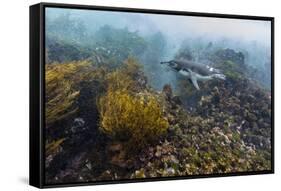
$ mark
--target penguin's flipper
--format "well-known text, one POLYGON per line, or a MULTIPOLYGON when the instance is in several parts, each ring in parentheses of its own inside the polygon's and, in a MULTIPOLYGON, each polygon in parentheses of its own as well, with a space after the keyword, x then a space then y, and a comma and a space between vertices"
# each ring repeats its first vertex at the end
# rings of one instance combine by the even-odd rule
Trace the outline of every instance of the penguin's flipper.
POLYGON ((198 80, 197 74, 192 71, 191 69, 188 69, 190 80, 195 88, 198 90, 200 90, 198 83, 197 79, 198 80))
POLYGON ((197 90, 200 90, 197 79, 196 75, 193 73, 191 74, 191 78, 190 78, 192 83, 197 90))

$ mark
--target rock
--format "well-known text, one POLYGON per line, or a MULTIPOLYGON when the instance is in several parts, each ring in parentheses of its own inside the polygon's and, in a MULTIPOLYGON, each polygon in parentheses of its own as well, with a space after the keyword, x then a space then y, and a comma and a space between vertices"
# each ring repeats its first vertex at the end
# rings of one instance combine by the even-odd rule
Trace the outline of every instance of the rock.
POLYGON ((247 120, 250 121, 257 121, 257 117, 252 113, 249 112, 247 116, 247 120))
POLYGON ((117 153, 113 155, 110 161, 110 163, 117 166, 122 168, 126 168, 127 166, 125 156, 126 158, 126 155, 124 151, 120 151, 120 153, 117 153))
POLYGON ((244 65, 244 58, 245 60, 243 53, 241 52, 237 52, 232 49, 227 48, 227 49, 217 51, 216 54, 220 59, 225 60, 229 60, 236 63, 240 65, 244 65))
POLYGON ((111 145, 110 144, 109 149, 110 151, 115 152, 120 151, 122 149, 122 145, 119 143, 115 143, 111 145))
POLYGON ((90 170, 92 170, 92 166, 90 162, 89 162, 84 165, 90 170))
POLYGON ((178 105, 182 105, 182 102, 180 96, 174 96, 172 99, 173 102, 178 105))
POLYGON ((104 180, 112 180, 113 178, 113 176, 110 170, 108 170, 104 171, 100 176, 99 179, 104 180))
POLYGON ((175 135, 177 136, 181 136, 183 133, 180 127, 176 128, 175 129, 175 135))
POLYGON ((145 74, 142 73, 138 75, 138 77, 137 81, 140 87, 143 89, 146 87, 147 81, 147 77, 143 75, 145 74))
POLYGON ((165 174, 168 176, 173 176, 175 174, 175 170, 174 169, 170 167, 170 168, 165 169, 166 174, 165 172, 165 174))
POLYGON ((157 151, 155 154, 156 157, 160 157, 161 155, 161 151, 157 151))
POLYGON ((168 121, 170 125, 172 125, 176 123, 176 121, 175 116, 168 113, 167 116, 168 121))
POLYGON ((170 155, 170 159, 172 163, 177 164, 179 163, 179 161, 174 155, 170 155))
POLYGON ((172 88, 170 84, 165 84, 163 88, 162 92, 165 96, 167 99, 168 100, 169 100, 173 97, 173 93, 172 88))
POLYGON ((161 152, 161 148, 162 147, 158 146, 157 145, 155 155, 156 157, 160 157, 162 153, 161 152))
POLYGON ((73 122, 73 125, 71 127, 71 131, 72 133, 76 133, 80 132, 84 130, 85 121, 81 118, 75 118, 73 122))
POLYGON ((146 176, 143 168, 139 170, 136 170, 135 173, 135 178, 145 178, 146 176))

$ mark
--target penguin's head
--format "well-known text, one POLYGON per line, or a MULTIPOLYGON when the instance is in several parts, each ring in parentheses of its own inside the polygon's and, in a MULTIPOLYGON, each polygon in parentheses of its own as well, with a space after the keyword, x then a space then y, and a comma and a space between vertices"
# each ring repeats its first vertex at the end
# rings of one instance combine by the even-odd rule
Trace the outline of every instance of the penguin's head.
POLYGON ((179 70, 179 66, 177 62, 173 60, 172 60, 165 62, 161 62, 161 64, 167 64, 167 66, 168 66, 172 69, 176 71, 177 71, 179 70))

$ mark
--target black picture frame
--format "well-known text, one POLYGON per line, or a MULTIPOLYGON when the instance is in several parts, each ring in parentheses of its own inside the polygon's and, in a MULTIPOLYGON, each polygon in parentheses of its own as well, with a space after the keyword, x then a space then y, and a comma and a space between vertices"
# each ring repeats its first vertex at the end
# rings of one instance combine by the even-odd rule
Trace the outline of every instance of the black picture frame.
POLYGON ((144 9, 128 8, 95 6, 83 5, 67 4, 45 3, 40 3, 35 5, 30 6, 30 101, 30 141, 29 150, 29 184, 36 187, 41 188, 93 185, 104 184, 127 183, 170 180, 187 179, 199 178, 222 177, 247 175, 270 174, 274 173, 274 17, 251 16, 245 15, 218 14, 216 13, 202 13, 178 11, 144 9), (171 15, 198 16, 202 17, 225 18, 270 21, 271 23, 271 80, 272 102, 271 106, 272 116, 271 122, 272 127, 271 136, 271 170, 244 172, 226 173, 220 174, 196 175, 173 177, 165 177, 137 179, 132 179, 113 181, 85 182, 86 183, 72 183, 54 184, 50 185, 45 183, 44 160, 45 144, 44 139, 45 115, 45 66, 45 8, 49 8, 47 7, 60 8, 78 9, 85 10, 94 10, 141 13, 147 13, 171 15))

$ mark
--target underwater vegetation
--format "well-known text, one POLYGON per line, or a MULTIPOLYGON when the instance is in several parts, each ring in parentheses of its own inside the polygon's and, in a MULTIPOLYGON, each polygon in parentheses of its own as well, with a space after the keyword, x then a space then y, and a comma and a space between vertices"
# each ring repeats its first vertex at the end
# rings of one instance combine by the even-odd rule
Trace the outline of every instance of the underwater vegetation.
POLYGON ((101 120, 100 124, 101 128, 101 131, 113 138, 119 140, 123 140, 128 141, 128 146, 135 147, 134 150, 138 147, 142 148, 146 146, 151 142, 159 139, 159 136, 163 134, 167 130, 168 126, 168 122, 164 118, 159 104, 156 99, 152 96, 134 96, 125 91, 120 91, 118 90, 113 92, 108 91, 105 97, 100 98, 99 102, 100 108, 100 114, 101 120))
POLYGON ((46 66, 46 91, 48 92, 46 95, 46 117, 47 125, 64 118, 76 112, 78 108, 75 105, 75 101, 78 97, 80 92, 76 83, 82 80, 83 76, 78 74, 83 70, 87 70, 87 66, 90 64, 86 61, 79 62, 73 62, 61 64, 55 63, 46 66))
POLYGON ((125 62, 125 66, 120 70, 113 72, 108 75, 108 89, 105 95, 99 98, 98 103, 100 114, 100 130, 115 140, 122 140, 127 142, 127 146, 131 149, 143 148, 152 142, 159 139, 159 136, 165 133, 168 127, 168 121, 164 118, 161 105, 154 95, 144 92, 136 92, 135 88, 139 83, 135 81, 139 71, 139 67, 135 60, 130 58, 125 62))
POLYGON ((270 88, 253 75, 253 66, 248 64, 246 51, 236 49, 225 43, 201 39, 187 39, 178 47, 171 46, 164 32, 156 31, 152 34, 143 34, 125 27, 119 28, 112 25, 103 25, 87 29, 87 25, 77 18, 72 18, 68 15, 62 15, 51 21, 47 32, 45 77, 46 123, 45 162, 47 183, 81 182, 138 178, 196 175, 271 170, 271 95, 270 88), (217 69, 226 76, 226 80, 213 80, 198 82, 201 90, 196 90, 188 79, 162 66, 160 62, 167 59, 167 54, 172 59, 180 59, 203 63, 217 69), (69 30, 69 35, 64 34, 69 30), (169 52, 169 48, 174 50, 169 52))

